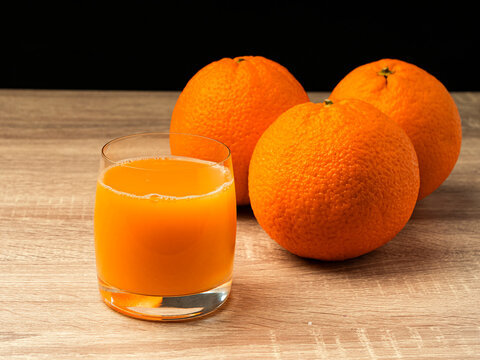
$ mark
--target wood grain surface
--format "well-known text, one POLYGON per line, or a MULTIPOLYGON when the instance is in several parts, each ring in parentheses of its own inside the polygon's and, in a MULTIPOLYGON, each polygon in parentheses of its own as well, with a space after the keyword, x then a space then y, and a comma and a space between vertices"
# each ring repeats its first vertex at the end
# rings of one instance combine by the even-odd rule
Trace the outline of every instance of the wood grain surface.
MULTIPOLYGON (((302 259, 286 252, 267 236, 257 223, 249 207, 239 208, 236 256, 232 294, 225 305, 213 315, 197 320, 179 323, 159 323, 132 319, 111 310, 101 302, 97 288, 93 239, 93 209, 100 148, 108 139, 127 134, 168 129, 170 117, 178 92, 121 92, 0 90, 0 359, 7 359, 307 359, 480 359, 480 93, 453 93, 463 121, 463 142, 460 158, 452 174, 436 192, 418 203, 410 221, 398 236, 385 246, 365 256, 344 262, 325 262, 302 259)), ((311 101, 323 101, 327 93, 310 93, 311 101)))

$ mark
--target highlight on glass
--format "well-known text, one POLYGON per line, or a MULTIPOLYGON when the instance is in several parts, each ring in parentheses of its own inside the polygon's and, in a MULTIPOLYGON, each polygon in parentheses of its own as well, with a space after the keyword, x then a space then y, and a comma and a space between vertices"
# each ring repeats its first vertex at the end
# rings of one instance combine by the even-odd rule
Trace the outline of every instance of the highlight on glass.
POLYGON ((163 321, 189 319, 205 315, 215 310, 225 302, 231 289, 236 234, 236 207, 235 188, 231 156, 228 147, 218 141, 198 135, 167 133, 143 133, 118 138, 109 142, 102 148, 100 171, 97 183, 94 218, 95 252, 100 293, 103 300, 110 307, 124 314, 143 319, 163 321))

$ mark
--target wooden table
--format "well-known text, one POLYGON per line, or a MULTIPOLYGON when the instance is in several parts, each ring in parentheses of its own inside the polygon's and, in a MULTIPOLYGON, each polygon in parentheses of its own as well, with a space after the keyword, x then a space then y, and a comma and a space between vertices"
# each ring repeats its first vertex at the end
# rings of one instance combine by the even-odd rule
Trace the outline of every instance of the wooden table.
MULTIPOLYGON (((110 138, 137 132, 167 130, 178 92, 123 92, 0 90, 0 359, 19 359, 273 359, 480 359, 480 93, 453 93, 462 117, 464 136, 460 159, 447 181, 434 193, 418 204, 410 221, 401 233, 384 247, 357 259, 334 263, 306 260, 289 254, 266 235, 257 223, 249 207, 239 208, 236 259, 232 294, 225 306, 212 315, 199 320, 180 323, 158 323, 133 319, 112 311, 101 302, 97 288, 92 228, 94 197, 100 147, 110 138)), ((312 101, 323 101, 327 93, 310 93, 312 101)))

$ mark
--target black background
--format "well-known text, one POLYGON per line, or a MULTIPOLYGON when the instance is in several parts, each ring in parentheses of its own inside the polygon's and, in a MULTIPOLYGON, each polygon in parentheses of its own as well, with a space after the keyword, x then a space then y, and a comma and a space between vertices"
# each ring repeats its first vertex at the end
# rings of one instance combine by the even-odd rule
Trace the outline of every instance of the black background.
POLYGON ((356 66, 387 57, 400 59, 416 64, 434 75, 451 91, 479 91, 479 72, 477 10, 460 2, 437 2, 430 4, 394 2, 389 3, 320 1, 136 1, 127 2, 84 1, 64 2, 20 1, 3 9, 0 88, 144 90, 181 90, 191 76, 202 67, 220 58, 250 55, 261 55, 281 63, 299 80, 307 91, 330 91, 340 79, 356 66))

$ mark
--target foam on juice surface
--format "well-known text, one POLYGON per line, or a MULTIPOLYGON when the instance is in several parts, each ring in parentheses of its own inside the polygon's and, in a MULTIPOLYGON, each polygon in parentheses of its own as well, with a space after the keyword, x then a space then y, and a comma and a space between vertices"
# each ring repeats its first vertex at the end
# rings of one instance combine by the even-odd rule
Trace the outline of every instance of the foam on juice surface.
MULTIPOLYGON (((154 202, 161 200, 195 199, 201 197, 210 196, 226 189, 232 186, 234 178, 230 170, 226 167, 220 164, 214 162, 186 157, 172 156, 167 157, 145 158, 131 158, 118 163, 103 170, 99 177, 98 183, 105 188, 117 194, 140 199, 148 199, 154 202), (129 168, 132 172, 140 172, 162 174, 166 177, 173 175, 161 167, 164 161, 174 161, 181 166, 182 161, 186 165, 192 166, 192 163, 202 165, 199 169, 209 169, 215 173, 219 173, 219 178, 223 177, 224 181, 219 182, 219 186, 212 190, 204 193, 191 195, 185 195, 181 196, 164 194, 154 192, 142 195, 135 194, 127 191, 118 190, 113 186, 107 185, 104 180, 109 171, 117 171, 121 169, 127 172, 129 168), (144 167, 140 166, 142 162, 149 162, 159 160, 159 168, 144 167)), ((193 171, 190 169, 183 169, 180 167, 174 171, 178 174, 183 172, 186 177, 193 171)))

